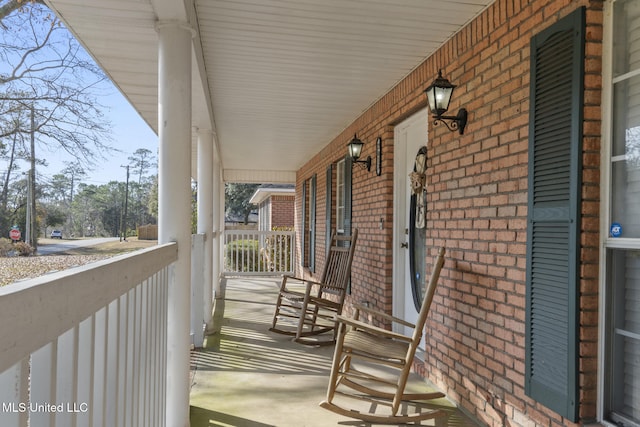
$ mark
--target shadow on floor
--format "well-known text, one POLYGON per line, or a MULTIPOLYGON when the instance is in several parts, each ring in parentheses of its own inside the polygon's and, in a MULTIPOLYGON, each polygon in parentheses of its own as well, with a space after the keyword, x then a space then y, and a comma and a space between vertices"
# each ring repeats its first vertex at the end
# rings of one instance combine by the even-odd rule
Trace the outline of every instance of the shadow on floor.
MULTIPOLYGON (((315 347, 302 345, 292 342, 291 337, 269 331, 274 310, 278 286, 273 280, 243 279, 229 279, 220 298, 216 300, 214 311, 214 328, 206 338, 204 348, 193 350, 191 360, 191 427, 245 426, 250 427, 317 427, 340 426, 370 427, 382 425, 368 423, 341 416, 319 407, 319 403, 325 399, 329 373, 333 354, 333 346, 315 347)), ((444 409, 449 416, 423 422, 423 426, 478 427, 466 417, 444 398, 425 405, 444 409)), ((422 378, 412 376, 411 384, 418 390, 429 388, 422 378)))
POLYGON ((191 406, 190 409, 190 413, 191 427, 237 426, 252 427, 277 427, 273 425, 250 420, 246 418, 242 418, 231 415, 197 407, 191 406))

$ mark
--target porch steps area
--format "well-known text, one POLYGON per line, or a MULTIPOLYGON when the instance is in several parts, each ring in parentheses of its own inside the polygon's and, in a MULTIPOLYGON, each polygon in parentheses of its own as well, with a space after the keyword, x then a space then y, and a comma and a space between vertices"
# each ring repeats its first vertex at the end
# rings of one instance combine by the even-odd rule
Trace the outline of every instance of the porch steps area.
MULTIPOLYGON (((236 278, 226 280, 222 294, 216 301, 214 312, 215 331, 206 338, 204 348, 193 350, 191 357, 191 386, 190 401, 191 427, 233 426, 248 427, 289 427, 374 426, 372 424, 341 416, 317 406, 325 397, 334 346, 310 347, 292 342, 290 337, 268 331, 275 304, 280 279, 236 278)), ((419 425, 470 427, 478 427, 477 423, 467 417, 445 398, 429 402, 428 408, 443 408, 449 415, 433 420, 425 421, 419 425)), ((411 377, 409 390, 433 391, 418 375, 411 377)))

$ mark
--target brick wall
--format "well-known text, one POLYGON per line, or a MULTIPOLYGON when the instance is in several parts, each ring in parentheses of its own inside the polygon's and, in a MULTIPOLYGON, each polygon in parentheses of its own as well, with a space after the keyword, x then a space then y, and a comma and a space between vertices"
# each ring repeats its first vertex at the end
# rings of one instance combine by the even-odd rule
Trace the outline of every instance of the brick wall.
POLYGON ((271 205, 271 227, 294 227, 295 211, 295 196, 289 196, 275 195, 270 197, 271 205))
MULTIPOLYGON (((463 105, 469 112, 469 122, 464 136, 429 123, 427 232, 429 261, 439 246, 447 246, 447 257, 427 328, 427 357, 423 373, 469 413, 490 426, 565 425, 573 424, 524 395, 527 198, 529 107, 529 38, 581 6, 587 7, 583 168, 580 304, 580 412, 581 424, 596 419, 597 384, 599 193, 602 2, 559 0, 498 0, 390 91, 316 155, 298 172, 296 212, 300 212, 302 181, 317 173, 317 252, 318 268, 324 259, 325 167, 346 155, 346 145, 355 132, 365 144, 363 156, 371 155, 375 162, 375 138, 383 137, 383 164, 381 177, 357 167, 353 169, 353 225, 361 231, 353 263, 352 292, 347 302, 366 300, 390 313, 392 308, 393 126, 427 105, 423 91, 437 75, 439 67, 450 81, 457 85, 450 110, 455 113, 463 105)), ((298 231, 302 223, 298 213, 296 221, 298 231)))

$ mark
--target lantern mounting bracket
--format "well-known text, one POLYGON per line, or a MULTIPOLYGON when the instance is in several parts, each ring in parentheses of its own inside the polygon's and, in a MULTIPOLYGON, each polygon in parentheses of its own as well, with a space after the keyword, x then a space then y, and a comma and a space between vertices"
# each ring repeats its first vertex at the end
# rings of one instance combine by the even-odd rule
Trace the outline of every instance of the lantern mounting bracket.
POLYGON ((434 115, 433 118, 434 119, 433 124, 437 125, 441 123, 445 125, 450 131, 458 130, 460 135, 463 135, 464 131, 467 121, 468 114, 466 108, 461 108, 458 112, 456 116, 450 116, 434 115), (450 121, 448 124, 447 120, 450 121))

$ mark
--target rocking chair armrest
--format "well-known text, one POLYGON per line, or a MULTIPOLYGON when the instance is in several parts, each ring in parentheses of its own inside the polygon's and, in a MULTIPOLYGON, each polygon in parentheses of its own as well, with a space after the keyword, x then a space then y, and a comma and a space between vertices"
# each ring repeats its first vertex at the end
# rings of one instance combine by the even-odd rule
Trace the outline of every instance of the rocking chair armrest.
POLYGON ((321 287, 322 283, 308 279, 301 278, 289 275, 284 275, 280 288, 280 292, 288 291, 286 284, 287 285, 288 280, 294 280, 302 284, 306 285, 306 293, 309 293, 312 287, 316 285, 321 287))
POLYGON ((392 331, 375 326, 369 324, 361 321, 356 320, 352 318, 339 315, 333 316, 338 322, 356 329, 369 333, 369 334, 381 336, 385 338, 391 338, 400 340, 408 342, 412 342, 412 338, 392 331))
POLYGON ((367 313, 379 318, 383 319, 403 325, 408 327, 415 328, 415 325, 402 319, 390 315, 385 313, 378 310, 372 309, 360 304, 354 304, 355 309, 357 314, 361 312, 367 313))
POLYGON ((332 300, 320 297, 310 296, 309 301, 311 303, 319 306, 323 306, 327 308, 339 309, 342 305, 337 302, 333 301, 332 300))

